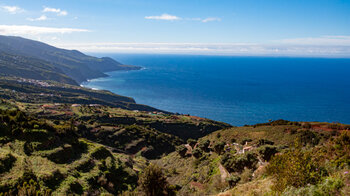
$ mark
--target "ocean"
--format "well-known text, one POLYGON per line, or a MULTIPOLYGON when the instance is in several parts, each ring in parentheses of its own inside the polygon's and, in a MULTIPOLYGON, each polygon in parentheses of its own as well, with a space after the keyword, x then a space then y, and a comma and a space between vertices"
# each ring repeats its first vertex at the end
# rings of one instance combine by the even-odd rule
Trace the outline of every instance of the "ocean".
POLYGON ((249 125, 266 122, 272 120, 283 119, 293 121, 312 121, 350 123, 350 59, 314 58, 268 57, 239 57, 217 56, 173 55, 109 54, 93 54, 97 56, 109 56, 124 64, 137 65, 145 68, 137 71, 119 71, 107 73, 109 77, 94 79, 82 84, 90 88, 105 89, 121 95, 132 97, 136 102, 171 112, 198 116, 229 123, 236 126, 249 125))

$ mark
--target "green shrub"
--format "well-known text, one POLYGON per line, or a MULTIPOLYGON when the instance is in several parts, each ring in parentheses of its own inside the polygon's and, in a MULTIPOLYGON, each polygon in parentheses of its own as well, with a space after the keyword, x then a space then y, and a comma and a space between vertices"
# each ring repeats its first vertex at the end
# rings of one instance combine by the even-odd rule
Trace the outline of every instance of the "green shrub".
POLYGON ((278 147, 269 145, 265 145, 260 147, 257 149, 258 152, 265 161, 270 161, 271 157, 278 152, 277 148, 278 147))
POLYGON ((47 196, 51 195, 51 190, 42 188, 41 189, 40 185, 32 179, 27 182, 23 182, 22 184, 17 186, 15 190, 11 190, 7 192, 3 193, 0 193, 1 196, 10 196, 14 195, 23 196, 47 196))
POLYGON ((179 145, 181 146, 178 146, 176 150, 181 157, 185 157, 187 150, 187 148, 183 145, 179 145))
POLYGON ((218 140, 221 136, 221 134, 219 133, 218 134, 217 132, 216 137, 218 140))
POLYGON ((219 142, 215 144, 214 147, 213 146, 215 152, 220 155, 224 150, 226 143, 224 142, 219 142))
POLYGON ((42 178, 43 181, 46 186, 53 190, 57 189, 62 181, 63 181, 65 177, 58 169, 51 172, 53 173, 49 175, 42 178))
POLYGON ((330 159, 332 163, 333 164, 337 167, 343 168, 345 167, 349 167, 350 165, 350 131, 343 131, 340 135, 335 138, 329 145, 325 147, 327 152, 325 159, 330 159))
POLYGON ((169 185, 167 181, 165 176, 162 171, 159 167, 153 164, 151 164, 151 165, 144 169, 144 170, 139 179, 139 185, 143 193, 147 196, 163 196, 169 195, 168 191, 170 190, 169 185))
POLYGON ((196 148, 192 151, 192 155, 196 158, 200 158, 201 157, 203 153, 201 149, 200 148, 196 148))
POLYGON ((16 160, 16 158, 10 153, 5 154, 7 155, 1 156, 0 157, 0 174, 8 171, 12 168, 14 163, 16 160))
POLYGON ((113 157, 113 156, 110 151, 103 146, 101 146, 97 148, 91 153, 91 156, 95 158, 96 159, 100 160, 105 159, 108 157, 113 157))
POLYGON ((248 152, 243 154, 235 155, 231 153, 228 152, 224 154, 221 160, 221 162, 226 169, 230 172, 241 172, 243 171, 245 167, 250 168, 255 168, 256 165, 258 161, 257 156, 256 154, 252 152, 248 152))
POLYGON ((316 133, 309 130, 300 130, 298 134, 299 134, 299 139, 302 144, 305 145, 309 144, 310 145, 314 146, 318 144, 320 140, 319 136, 316 133))
POLYGON ((206 141, 201 141, 198 146, 200 149, 206 152, 210 151, 209 150, 210 141, 208 140, 204 140, 206 141))
POLYGON ((327 178, 326 178, 320 183, 316 185, 308 185, 305 187, 296 188, 294 187, 289 187, 281 194, 284 196, 304 195, 308 195, 312 196, 317 195, 317 196, 330 195, 339 195, 340 190, 344 185, 344 183, 342 179, 338 178, 329 177, 327 178))
POLYGON ((237 186, 236 185, 241 179, 239 176, 235 175, 231 175, 230 177, 226 178, 226 180, 229 184, 230 188, 235 187, 233 186, 237 186))
POLYGON ((274 145, 274 142, 270 141, 266 139, 259 139, 258 144, 258 146, 269 145, 274 145))
POLYGON ((267 174, 275 177, 273 189, 278 192, 283 192, 283 190, 289 186, 297 187, 302 187, 308 184, 317 184, 322 178, 322 177, 328 175, 325 169, 321 167, 317 161, 313 160, 312 154, 313 153, 309 151, 303 152, 300 146, 296 144, 296 148, 294 150, 290 150, 282 154, 274 156, 267 167, 267 174))

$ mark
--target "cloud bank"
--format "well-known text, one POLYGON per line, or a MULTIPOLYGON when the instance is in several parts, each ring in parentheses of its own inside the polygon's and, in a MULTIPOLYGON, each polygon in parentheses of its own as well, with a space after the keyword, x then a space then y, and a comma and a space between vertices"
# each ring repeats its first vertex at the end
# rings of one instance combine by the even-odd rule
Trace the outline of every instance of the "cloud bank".
POLYGON ((305 38, 291 39, 285 44, 286 40, 274 41, 276 43, 267 44, 245 43, 95 43, 73 44, 61 44, 55 46, 71 49, 77 49, 86 52, 117 53, 153 53, 157 54, 161 53, 168 54, 187 54, 220 55, 252 56, 289 56, 322 57, 350 57, 350 36, 343 36, 343 38, 337 37, 331 38, 333 42, 324 40, 330 38, 329 36, 322 38, 313 38, 316 40, 323 39, 323 44, 315 44, 311 42, 308 44, 302 44, 298 42, 305 38), (342 39, 346 44, 336 44, 340 41, 337 39, 342 39))
POLYGON ((22 25, 0 25, 0 34, 4 35, 8 35, 27 36, 33 35, 50 34, 62 34, 78 32, 88 32, 90 31, 85 29, 67 28, 62 28, 42 27, 36 26, 22 25))

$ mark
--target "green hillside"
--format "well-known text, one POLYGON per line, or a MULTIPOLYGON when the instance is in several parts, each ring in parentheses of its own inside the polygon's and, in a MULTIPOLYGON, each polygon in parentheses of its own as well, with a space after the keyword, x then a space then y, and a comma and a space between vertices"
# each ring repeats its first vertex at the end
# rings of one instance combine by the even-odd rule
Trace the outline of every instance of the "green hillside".
POLYGON ((52 103, 40 104, 1 100, 0 107, 0 165, 0 192, 16 194, 25 191, 39 191, 44 195, 80 194, 143 195, 151 189, 162 190, 155 195, 332 195, 348 195, 350 178, 348 173, 350 161, 350 125, 312 122, 293 122, 282 120, 251 126, 239 127, 231 127, 226 124, 191 116, 167 114, 160 112, 132 111, 103 105, 89 104, 76 105, 65 103, 56 104, 52 103))
POLYGON ((229 128, 217 131, 195 141, 188 141, 186 145, 179 146, 176 151, 153 162, 163 168, 170 184, 174 184, 180 188, 178 192, 179 195, 210 195, 217 194, 222 196, 235 195, 349 195, 350 191, 348 184, 350 180, 349 170, 350 162, 350 125, 310 122, 292 122, 279 120, 268 123, 252 126, 229 128))
POLYGON ((77 85, 76 81, 75 81, 65 74, 59 69, 55 67, 50 63, 45 61, 33 58, 23 56, 6 54, 7 53, 0 52, 0 76, 13 76, 31 79, 42 80, 51 80, 59 82, 68 84, 77 85))
MULTIPOLYGON (((65 74, 70 77, 78 83, 80 83, 89 79, 106 76, 103 72, 122 70, 136 70, 141 68, 137 66, 124 65, 108 57, 98 58, 86 55, 78 51, 74 50, 70 50, 60 49, 46 44, 41 42, 25 39, 20 37, 6 36, 0 36, 0 52, 8 54, 15 56, 23 56, 30 57, 34 61, 41 60, 47 62, 52 66, 56 68, 60 72, 65 74)), ((5 63, 1 66, 6 66, 9 64, 5 63)), ((13 64, 17 61, 12 61, 13 64)), ((30 64, 36 64, 34 62, 30 64)), ((22 71, 20 69, 16 71, 22 71)), ((20 74, 15 76, 21 76, 20 74)), ((22 73, 22 75, 26 73, 22 73)))

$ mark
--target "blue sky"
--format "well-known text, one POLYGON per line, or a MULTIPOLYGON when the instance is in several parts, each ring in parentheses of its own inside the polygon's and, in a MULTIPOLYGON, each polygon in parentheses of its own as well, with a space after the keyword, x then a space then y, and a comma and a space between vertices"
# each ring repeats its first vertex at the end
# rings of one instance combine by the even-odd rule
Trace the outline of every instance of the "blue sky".
POLYGON ((160 53, 222 54, 227 55, 272 55, 305 56, 350 56, 350 0, 219 0, 86 0, 9 0, 0 2, 0 34, 21 36, 46 42, 61 47, 91 52, 160 53))

